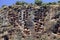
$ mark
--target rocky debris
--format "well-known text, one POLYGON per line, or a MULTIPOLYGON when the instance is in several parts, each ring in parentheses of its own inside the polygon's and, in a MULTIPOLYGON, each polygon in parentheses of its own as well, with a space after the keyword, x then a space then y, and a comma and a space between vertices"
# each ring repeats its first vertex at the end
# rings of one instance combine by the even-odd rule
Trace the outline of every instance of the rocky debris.
MULTIPOLYGON (((1 20, 0 20, 0 24, 1 26, 0 26, 0 38, 4 38, 4 40, 20 40, 21 39, 23 40, 24 39, 24 40, 26 39, 26 40, 28 40, 28 38, 33 40, 40 40, 41 37, 41 40, 50 40, 50 38, 53 38, 51 40, 54 40, 57 36, 56 35, 60 35, 60 12, 59 12, 60 10, 59 9, 60 7, 59 6, 54 6, 53 4, 52 6, 33 6, 33 5, 24 5, 23 7, 22 5, 13 5, 13 6, 6 6, 4 7, 0 10, 0 18, 1 20), (57 34, 55 35, 55 34, 57 34), (55 9, 56 9, 56 10, 55 9), (58 11, 57 10, 58 10, 58 11)), ((59 37, 60 37, 60 36, 59 37)))

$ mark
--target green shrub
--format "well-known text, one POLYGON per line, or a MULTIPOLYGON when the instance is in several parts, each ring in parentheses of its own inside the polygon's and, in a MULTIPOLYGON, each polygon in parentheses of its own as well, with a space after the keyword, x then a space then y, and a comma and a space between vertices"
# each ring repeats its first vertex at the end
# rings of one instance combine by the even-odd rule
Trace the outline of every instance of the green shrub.
POLYGON ((35 4, 38 5, 42 5, 42 1, 40 0, 35 0, 35 4))
POLYGON ((18 1, 17 0, 16 5, 21 5, 28 4, 26 2, 22 2, 18 1))

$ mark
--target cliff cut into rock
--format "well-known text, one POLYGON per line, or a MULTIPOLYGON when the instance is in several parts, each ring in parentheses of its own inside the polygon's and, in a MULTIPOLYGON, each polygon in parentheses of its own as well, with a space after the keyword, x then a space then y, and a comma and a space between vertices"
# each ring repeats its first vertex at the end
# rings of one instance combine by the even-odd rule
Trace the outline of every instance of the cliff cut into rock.
POLYGON ((60 40, 60 6, 58 5, 42 6, 32 5, 22 5, 24 6, 20 5, 14 5, 10 6, 5 6, 0 9, 0 40, 60 40))

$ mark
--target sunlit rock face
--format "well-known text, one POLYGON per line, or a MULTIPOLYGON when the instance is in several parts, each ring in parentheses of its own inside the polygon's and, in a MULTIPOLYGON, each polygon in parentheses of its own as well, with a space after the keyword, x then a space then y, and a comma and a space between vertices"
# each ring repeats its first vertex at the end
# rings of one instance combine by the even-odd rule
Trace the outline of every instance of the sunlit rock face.
MULTIPOLYGON (((50 6, 36 6, 36 5, 25 5, 25 6, 22 6, 22 5, 13 5, 13 6, 7 6, 2 8, 2 9, 0 10, 0 24, 1 26, 0 26, 0 37, 3 38, 4 40, 28 40, 28 39, 35 40, 35 39, 38 40, 38 39, 40 40, 39 38, 42 38, 43 39, 46 36, 47 38, 46 40, 49 40, 49 38, 51 38, 51 36, 54 37, 55 35, 52 34, 60 34, 60 8, 59 5, 50 5, 50 6), (50 37, 48 38, 48 37, 50 37), (53 35, 53 36, 52 35, 53 35)), ((51 40, 53 40, 53 38, 51 40)))

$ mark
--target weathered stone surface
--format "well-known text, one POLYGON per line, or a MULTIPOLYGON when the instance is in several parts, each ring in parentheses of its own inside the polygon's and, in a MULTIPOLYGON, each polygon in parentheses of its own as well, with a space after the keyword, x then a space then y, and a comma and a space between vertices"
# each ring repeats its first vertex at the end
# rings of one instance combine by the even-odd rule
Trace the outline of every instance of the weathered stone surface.
POLYGON ((56 39, 60 38, 60 36, 57 35, 60 35, 60 9, 59 5, 55 5, 45 6, 38 6, 34 5, 36 6, 30 5, 24 5, 26 6, 18 5, 15 5, 11 6, 6 6, 0 10, 0 36, 1 40, 58 40, 56 39))

